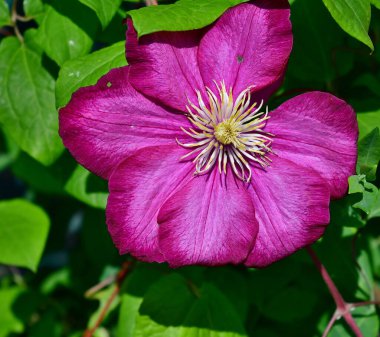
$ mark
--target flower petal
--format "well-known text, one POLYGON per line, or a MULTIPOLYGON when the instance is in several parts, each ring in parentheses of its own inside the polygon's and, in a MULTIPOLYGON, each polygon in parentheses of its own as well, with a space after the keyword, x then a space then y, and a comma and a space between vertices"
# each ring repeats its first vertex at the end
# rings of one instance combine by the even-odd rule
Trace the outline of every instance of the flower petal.
POLYGON ((164 260, 158 248, 157 239, 158 232, 157 215, 161 206, 171 194, 191 177, 195 166, 190 162, 180 162, 180 157, 188 152, 176 145, 145 148, 123 161, 113 173, 109 182, 110 195, 108 201, 106 212, 108 229, 114 242, 121 254, 130 253, 140 259, 151 262, 163 262, 164 260))
POLYGON ((147 146, 163 144, 175 144, 175 138, 184 140, 184 134, 179 127, 188 125, 187 119, 182 115, 171 113, 160 106, 150 101, 138 92, 129 84, 128 79, 129 67, 124 67, 111 71, 100 79, 96 85, 79 89, 73 96, 69 104, 60 110, 60 134, 65 145, 76 159, 89 170, 107 179, 117 165, 130 154, 137 150, 147 146))
POLYGON ((277 157, 273 157, 273 163, 265 170, 257 169, 253 170, 252 182, 250 192, 255 209, 257 222, 259 223, 259 231, 253 248, 245 263, 247 266, 258 267, 264 267, 314 242, 323 234, 325 227, 329 221, 329 190, 323 179, 313 170, 299 166, 290 161, 277 157))
POLYGON ((235 180, 233 175, 230 171, 226 176, 221 176, 215 168, 210 174, 195 177, 168 199, 162 207, 158 215, 159 231, 159 246, 168 263, 173 267, 177 267, 190 264, 211 265, 221 265, 231 263, 242 263, 252 247, 258 228, 255 218, 255 214, 251 199, 244 184, 240 181, 235 180))
POLYGON ((202 38, 198 54, 199 67, 206 86, 213 87, 213 80, 219 82, 224 80, 227 88, 232 87, 235 95, 252 85, 257 86, 252 90, 257 94, 253 96, 256 100, 265 99, 278 88, 281 83, 282 76, 285 70, 292 47, 292 37, 291 24, 289 19, 290 13, 288 1, 284 0, 259 0, 251 3, 242 4, 229 9, 202 38))
POLYGON ((128 21, 126 53, 128 61, 131 66, 130 79, 133 86, 139 91, 147 96, 157 100, 166 105, 181 111, 186 111, 187 97, 193 102, 197 102, 197 97, 194 89, 203 89, 204 86, 199 71, 197 60, 197 51, 202 30, 198 30, 179 32, 162 32, 150 34, 137 39, 137 35, 132 22, 129 18, 128 21))
POLYGON ((313 92, 300 95, 284 103, 270 114, 271 117, 265 130, 274 134, 273 149, 275 153, 300 165, 312 168, 318 172, 328 183, 332 197, 337 198, 341 197, 346 193, 348 186, 348 177, 355 173, 355 168, 357 156, 357 148, 358 128, 355 113, 349 105, 331 94, 319 92, 313 92))

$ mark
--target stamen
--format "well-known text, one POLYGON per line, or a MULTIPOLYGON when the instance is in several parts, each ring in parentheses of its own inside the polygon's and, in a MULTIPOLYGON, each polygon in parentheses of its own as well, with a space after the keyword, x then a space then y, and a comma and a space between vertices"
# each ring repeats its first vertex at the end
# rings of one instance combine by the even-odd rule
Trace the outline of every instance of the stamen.
POLYGON ((260 112, 263 105, 263 101, 257 106, 256 102, 251 105, 251 86, 240 92, 234 102, 232 88, 227 89, 224 81, 218 83, 214 81, 217 90, 216 94, 208 87, 206 87, 206 94, 208 98, 208 105, 204 101, 201 94, 197 89, 198 106, 188 99, 187 110, 189 114, 188 119, 195 127, 181 130, 196 141, 184 144, 176 140, 179 145, 193 150, 180 159, 184 159, 197 154, 193 160, 195 164, 195 175, 208 173, 217 163, 219 173, 227 174, 227 165, 230 164, 232 170, 239 179, 249 182, 252 176, 252 169, 255 165, 264 168, 270 165, 271 161, 267 154, 271 152, 272 134, 264 131, 267 122, 270 117, 268 110, 260 112))

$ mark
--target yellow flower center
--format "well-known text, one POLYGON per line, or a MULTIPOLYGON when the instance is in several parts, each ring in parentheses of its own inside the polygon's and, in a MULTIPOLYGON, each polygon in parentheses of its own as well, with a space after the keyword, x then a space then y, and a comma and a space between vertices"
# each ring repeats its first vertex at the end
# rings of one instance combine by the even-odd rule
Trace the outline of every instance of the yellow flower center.
POLYGON ((229 120, 227 120, 223 122, 218 124, 214 129, 214 133, 216 140, 225 145, 230 144, 236 144, 239 131, 235 124, 229 120))
POLYGON ((189 114, 188 118, 194 127, 187 129, 181 128, 185 133, 196 141, 184 144, 177 141, 182 147, 194 149, 180 159, 184 159, 196 153, 198 153, 193 161, 195 165, 195 174, 203 174, 208 172, 217 164, 220 173, 227 174, 227 163, 231 166, 232 170, 237 177, 244 181, 250 181, 252 173, 252 168, 255 163, 265 168, 271 163, 266 153, 271 152, 272 135, 263 130, 269 117, 267 112, 260 112, 262 105, 256 107, 257 103, 251 104, 251 86, 242 91, 234 100, 231 87, 228 92, 223 81, 218 85, 215 81, 217 95, 209 88, 205 88, 209 100, 207 106, 203 100, 201 93, 197 90, 198 106, 189 101, 187 108, 189 114))

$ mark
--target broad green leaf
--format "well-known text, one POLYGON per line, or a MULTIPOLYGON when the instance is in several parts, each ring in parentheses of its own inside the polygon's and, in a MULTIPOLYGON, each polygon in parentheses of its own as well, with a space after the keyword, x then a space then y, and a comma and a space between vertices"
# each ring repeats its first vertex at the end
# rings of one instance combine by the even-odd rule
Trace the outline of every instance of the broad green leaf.
POLYGON ((11 24, 11 20, 10 15, 9 8, 5 0, 0 0, 0 27, 11 24))
POLYGON ((186 317, 189 309, 195 302, 195 296, 191 291, 185 279, 179 274, 174 273, 164 277, 150 287, 149 291, 145 295, 141 306, 139 310, 140 314, 149 316, 153 320, 162 325, 171 326, 177 326, 182 324, 186 317), (161 301, 162 298, 171 299, 166 301, 161 301))
MULTIPOLYGON (((198 336, 221 337, 239 337, 246 336, 242 322, 242 318, 238 315, 234 307, 224 295, 224 294, 210 283, 204 283, 200 288, 176 273, 173 273, 163 277, 151 286, 145 295, 142 303, 137 313, 129 311, 130 315, 135 318, 135 322, 130 322, 128 327, 124 326, 125 337, 143 337, 147 336, 164 337, 193 337, 198 336)), ((135 298, 134 307, 138 307, 138 299, 135 298)), ((128 291, 128 284, 126 288, 128 291)))
POLYGON ((58 78, 56 86, 56 91, 57 107, 65 106, 69 101, 73 92, 81 87, 95 84, 100 77, 107 73, 110 69, 123 66, 127 64, 125 57, 125 42, 123 41, 97 51, 88 55, 71 60, 65 63, 61 69, 58 78))
POLYGON ((371 50, 375 50, 373 44, 368 34, 371 17, 371 11, 370 0, 322 0, 335 20, 345 32, 367 45, 371 50))
MULTIPOLYGON (((294 37, 294 43, 289 65, 289 73, 294 77, 303 81, 312 81, 314 87, 315 81, 323 83, 329 82, 335 78, 337 74, 337 70, 334 63, 334 51, 341 46, 344 35, 342 31, 336 25, 326 9, 321 2, 321 0, 296 0, 292 5, 291 11, 294 37)), ((341 57, 340 62, 344 62, 341 57)))
POLYGON ((182 326, 180 328, 179 337, 193 337, 198 336, 221 337, 242 337, 247 335, 243 326, 242 319, 237 313, 232 305, 222 293, 210 283, 204 283, 200 290, 200 296, 195 302, 182 326))
POLYGON ((50 224, 49 218, 42 209, 24 200, 13 200, 0 202, 0 245, 1 249, 0 254, 0 263, 28 268, 36 272, 44 248, 48 233, 50 224))
POLYGON ((55 89, 55 83, 53 77, 43 68, 41 57, 34 52, 28 49, 26 45, 21 45, 16 38, 11 37, 3 40, 0 45, 0 122, 7 135, 11 136, 18 145, 31 156, 42 163, 48 165, 55 161, 64 149, 58 134, 58 119, 56 110, 54 93, 55 89))
POLYGON ((110 23, 112 19, 119 7, 122 1, 123 0, 79 0, 79 1, 93 10, 94 10, 98 17, 101 23, 103 28, 104 28, 110 23))
POLYGON ((374 110, 376 111, 360 112, 357 115, 359 130, 359 138, 361 139, 368 135, 372 130, 376 127, 380 128, 380 110, 374 110))
POLYGON ((108 193, 104 192, 91 192, 87 190, 88 180, 92 174, 81 166, 78 165, 72 175, 67 182, 65 186, 65 190, 70 194, 76 198, 89 205, 98 208, 105 209, 108 195, 108 193))
POLYGON ((119 313, 118 332, 117 336, 130 337, 134 337, 133 333, 135 328, 135 322, 138 315, 138 311, 143 299, 140 297, 133 296, 129 294, 123 294, 121 297, 121 307, 119 313))
POLYGON ((178 0, 175 4, 169 5, 152 6, 146 7, 136 10, 129 11, 127 14, 133 18, 134 25, 139 37, 148 34, 159 31, 178 31, 198 29, 207 26, 217 19, 224 11, 231 7, 248 0, 199 0, 195 1, 191 0, 178 0))
POLYGON ((44 5, 42 0, 24 0, 23 3, 23 5, 26 16, 35 18, 38 16, 39 16, 44 13, 45 9, 44 5))
POLYGON ((373 131, 359 142, 358 147, 358 154, 357 169, 359 174, 366 174, 367 180, 372 181, 376 179, 376 175, 377 167, 379 163, 380 159, 380 138, 379 129, 377 126, 373 131))
MULTIPOLYGON (((93 42, 91 37, 93 31, 96 27, 93 22, 86 22, 86 13, 77 5, 82 5, 86 10, 87 8, 79 3, 75 4, 72 0, 65 0, 64 2, 56 1, 51 5, 46 5, 46 12, 41 19, 36 40, 49 57, 55 61, 58 65, 62 66, 66 61, 86 54, 90 52, 93 42), (84 24, 88 25, 89 32, 77 22, 73 21, 74 14, 83 19, 84 24), (73 14, 65 15, 67 8, 71 10, 73 14)), ((88 8, 89 14, 93 12, 88 8)))
POLYGON ((243 277, 244 273, 240 273, 236 270, 232 268, 224 267, 226 268, 214 268, 206 270, 206 280, 211 283, 219 289, 228 299, 235 308, 238 313, 240 317, 246 317, 247 315, 249 305, 248 292, 248 277, 243 277))

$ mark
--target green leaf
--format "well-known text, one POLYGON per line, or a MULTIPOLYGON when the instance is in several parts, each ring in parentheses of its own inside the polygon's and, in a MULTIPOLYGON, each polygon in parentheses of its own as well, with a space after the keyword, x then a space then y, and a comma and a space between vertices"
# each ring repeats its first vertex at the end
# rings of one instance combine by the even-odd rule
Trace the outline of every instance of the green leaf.
POLYGON ((17 299, 24 291, 22 288, 14 287, 9 288, 0 289, 0 314, 0 337, 7 337, 11 333, 22 333, 24 330, 24 326, 23 322, 16 314, 12 308, 13 304, 17 299))
POLYGON ((116 12, 120 6, 122 0, 79 0, 79 1, 93 10, 97 15, 101 23, 103 28, 107 27, 108 25, 111 21, 116 12))
POLYGON ((376 186, 372 184, 367 182, 365 175, 357 175, 349 177, 349 194, 361 193, 362 197, 361 201, 353 205, 353 207, 358 208, 365 212, 368 216, 368 219, 380 216, 380 192, 376 186))
POLYGON ((93 207, 98 208, 105 209, 108 197, 108 193, 104 192, 89 192, 87 189, 88 181, 91 175, 91 173, 81 166, 78 165, 72 175, 67 182, 65 186, 65 190, 70 194, 85 203, 93 207))
MULTIPOLYGON (((366 307, 362 307, 356 308, 353 312, 353 317, 357 324, 364 337, 378 337, 379 325, 379 319, 374 306, 368 306, 366 307)), ((347 327, 346 322, 341 322, 340 319, 334 326, 329 334, 329 337, 352 337, 351 328, 347 327)))
POLYGON ((357 115, 359 130, 359 138, 361 139, 367 135, 376 127, 380 128, 380 110, 374 110, 376 111, 360 112, 357 115))
POLYGON ((226 268, 214 268, 206 270, 206 279, 220 290, 228 299, 235 308, 238 313, 240 317, 246 317, 248 310, 249 305, 248 292, 248 283, 247 285, 248 278, 243 277, 243 274, 238 272, 232 268, 224 267, 226 268))
POLYGON ((126 278, 124 290, 127 290, 121 293, 121 306, 119 314, 118 328, 118 332, 117 336, 130 337, 135 337, 134 333, 136 325, 136 321, 139 316, 139 309, 144 295, 148 290, 162 275, 152 264, 139 265, 132 273, 126 278))
POLYGON ((178 274, 174 273, 162 278, 151 287, 144 297, 144 300, 139 310, 142 315, 146 315, 160 324, 169 326, 171 325, 178 326, 185 320, 188 310, 193 304, 195 300, 195 296, 191 292, 184 278, 178 274), (166 301, 161 301, 162 298, 171 299, 166 301))
POLYGON ((294 37, 294 45, 289 64, 289 73, 294 77, 303 81, 312 81, 314 87, 315 81, 325 83, 334 79, 337 74, 334 61, 334 51, 342 45, 344 34, 336 25, 323 5, 320 0, 296 0, 291 7, 291 14, 294 37))
POLYGON ((58 159, 53 165, 46 167, 24 153, 22 153, 12 165, 12 171, 14 175, 21 179, 24 183, 29 185, 35 190, 44 194, 59 195, 66 195, 64 189, 65 183, 76 166, 76 163, 69 154, 65 154, 58 159))
MULTIPOLYGON (((19 286, 13 286, 11 287, 3 287, 0 291, 0 337, 8 337, 17 335, 19 336, 24 331, 26 326, 30 325, 31 316, 36 313, 37 308, 41 303, 41 298, 38 293, 37 293, 32 290, 27 290, 23 287, 19 286)), ((31 337, 33 336, 28 334, 31 337)))
POLYGON ((21 45, 16 38, 12 37, 3 40, 0 45, 0 121, 7 135, 11 136, 20 147, 35 159, 46 165, 52 164, 63 151, 63 146, 58 134, 58 119, 56 110, 54 93, 55 89, 54 79, 43 67, 41 57, 34 52, 28 49, 26 45, 21 45))
POLYGON ((43 14, 45 10, 44 4, 43 4, 42 0, 24 0, 23 3, 23 5, 26 16, 35 18, 43 14))
MULTIPOLYGON (((221 337, 239 337, 246 336, 241 318, 234 307, 223 293, 210 283, 205 283, 199 288, 175 272, 161 278, 149 288, 138 311, 133 312, 129 311, 130 317, 135 317, 134 322, 129 321, 128 327, 123 325, 124 337, 143 337, 147 336, 164 337, 193 337, 198 336, 221 337)), ((135 296, 133 304, 136 311, 139 302, 135 296)), ((126 288, 128 291, 128 284, 126 288)))
POLYGON ((288 286, 277 293, 276 296, 270 298, 261 309, 261 312, 267 317, 273 320, 285 323, 304 319, 313 313, 318 300, 318 296, 313 290, 299 289, 298 287, 288 286))
POLYGON ((210 283, 204 283, 200 290, 200 296, 194 304, 180 329, 179 337, 194 337, 198 336, 221 337, 238 337, 247 336, 242 323, 242 319, 240 318, 232 305, 222 293, 210 283))
POLYGON ((36 272, 44 248, 48 233, 50 224, 49 218, 42 209, 24 200, 15 199, 10 201, 4 201, 0 202, 0 244, 1 248, 0 257, 0 263, 28 268, 36 272))
POLYGON ((199 0, 195 1, 191 0, 178 0, 175 4, 169 5, 152 6, 146 7, 136 10, 129 11, 127 14, 133 18, 134 25, 139 37, 148 34, 159 31, 179 31, 197 29, 207 26, 217 19, 221 14, 229 8, 248 0, 199 0))
MULTIPOLYGON (((87 8, 79 3, 75 3, 71 0, 65 0, 64 2, 56 1, 51 5, 46 5, 46 12, 41 19, 36 40, 49 57, 55 61, 58 65, 62 66, 67 60, 82 56, 90 52, 93 43, 92 39, 92 30, 96 28, 93 22, 85 20, 87 14, 77 5, 82 5, 86 10, 87 8), (87 31, 71 18, 75 14, 82 19, 84 23, 89 25, 88 27, 91 31, 87 31), (65 15, 68 8, 73 14, 65 15)), ((93 12, 88 8, 89 14, 93 12)))
POLYGON ((330 12, 332 16, 344 31, 353 37, 367 45, 371 50, 375 50, 373 44, 368 34, 371 17, 371 11, 370 0, 322 0, 330 12))
MULTIPOLYGON (((112 284, 111 286, 98 292, 93 296, 91 298, 99 301, 99 305, 96 311, 92 313, 92 314, 88 322, 88 327, 90 327, 94 326, 99 316, 102 312, 103 311, 105 306, 108 305, 108 301, 110 297, 114 293, 116 288, 116 284, 112 284)), ((109 314, 117 307, 120 302, 120 297, 117 295, 109 307, 106 312, 106 316, 104 318, 106 319, 109 314)))
POLYGON ((4 146, 2 143, 2 138, 0 134, 0 149, 3 148, 3 149, 7 151, 3 153, 1 150, 0 151, 0 172, 8 166, 15 161, 20 152, 19 148, 15 142, 9 137, 7 137, 4 133, 4 146))
POLYGON ((371 0, 371 4, 377 8, 380 9, 380 0, 371 0))
POLYGON ((380 160, 380 138, 379 129, 377 126, 371 133, 361 140, 358 144, 358 154, 357 169, 359 174, 366 174, 367 180, 372 181, 376 179, 376 173, 378 164, 380 160))
POLYGON ((91 54, 71 60, 65 63, 63 67, 61 68, 56 85, 56 91, 57 107, 65 106, 69 101, 73 92, 81 87, 95 84, 100 77, 107 73, 110 69, 123 66, 127 64, 125 57, 125 42, 123 41, 97 51, 91 54))
MULTIPOLYGON (((370 300, 374 300, 375 290, 375 282, 371 267, 371 257, 369 254, 369 242, 368 237, 362 236, 356 240, 351 236, 350 240, 345 240, 339 239, 339 233, 338 226, 329 226, 327 235, 329 236, 320 248, 319 254, 323 263, 329 271, 335 282, 338 282, 338 287, 345 298, 353 302, 370 300)), ((361 331, 365 337, 378 337, 379 319, 374 305, 372 305, 355 308, 352 312, 354 318, 361 331)), ((328 336, 337 337, 348 337, 352 336, 351 330, 343 320, 338 320, 331 331, 328 336)), ((331 316, 331 312, 323 318, 323 323, 320 330, 323 331, 331 316)))
POLYGON ((9 8, 5 0, 0 0, 0 27, 4 26, 9 25, 11 24, 11 20, 10 15, 9 8))

